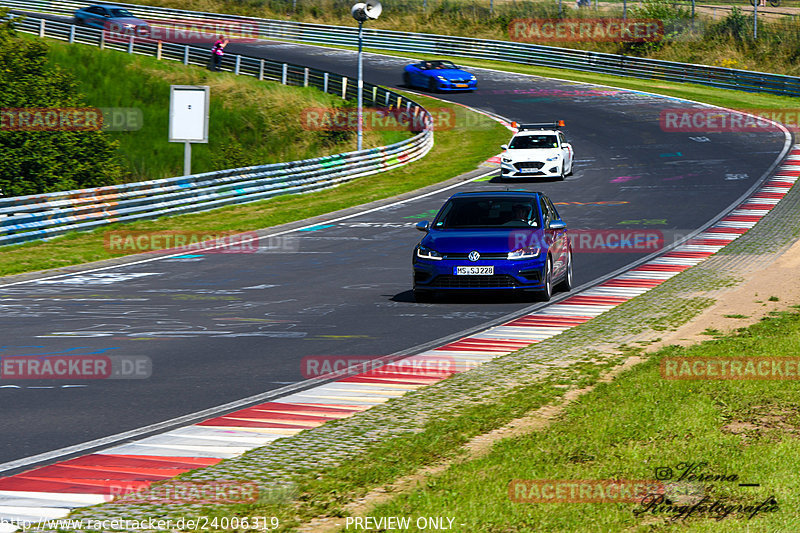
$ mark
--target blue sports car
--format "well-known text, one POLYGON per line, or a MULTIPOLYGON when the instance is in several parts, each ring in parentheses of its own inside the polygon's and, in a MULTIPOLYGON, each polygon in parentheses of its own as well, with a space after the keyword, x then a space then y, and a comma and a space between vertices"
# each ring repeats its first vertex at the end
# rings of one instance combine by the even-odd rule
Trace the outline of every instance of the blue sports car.
POLYGON ((426 234, 413 251, 413 281, 414 295, 417 301, 431 301, 437 293, 469 290, 474 291, 495 290, 533 292, 543 301, 549 300, 554 290, 570 291, 573 283, 572 248, 565 224, 552 203, 542 192, 509 191, 505 192, 469 192, 459 193, 449 198, 431 223, 423 220, 415 226, 426 234))
POLYGON ((151 28, 147 22, 136 17, 124 8, 114 5, 100 4, 81 8, 76 11, 74 15, 74 23, 77 25, 85 25, 111 31, 116 33, 141 37, 148 37, 151 32, 151 28))
POLYGON ((405 67, 403 75, 403 82, 406 87, 417 87, 426 89, 432 92, 443 91, 477 90, 477 80, 475 76, 457 67, 450 61, 422 61, 405 67))

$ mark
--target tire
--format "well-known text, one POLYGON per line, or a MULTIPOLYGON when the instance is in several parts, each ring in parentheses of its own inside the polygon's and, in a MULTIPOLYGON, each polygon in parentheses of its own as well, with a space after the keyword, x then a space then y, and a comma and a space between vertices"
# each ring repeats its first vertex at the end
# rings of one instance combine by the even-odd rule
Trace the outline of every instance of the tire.
POLYGON ((550 300, 552 296, 553 292, 552 275, 552 265, 551 258, 548 256, 546 263, 544 274, 544 288, 537 293, 537 300, 540 301, 545 302, 550 300))
POLYGON ((561 292, 569 292, 573 287, 573 261, 571 249, 568 253, 568 256, 566 272, 564 278, 555 286, 555 290, 561 292))
POLYGON ((428 88, 429 92, 433 93, 437 93, 438 91, 438 86, 437 82, 433 79, 431 78, 428 83, 428 88))
POLYGON ((414 298, 417 303, 429 303, 433 302, 435 298, 435 294, 431 291, 418 289, 413 289, 413 294, 414 298))
POLYGON ((772 7, 779 7, 780 5, 780 0, 770 0, 770 2, 769 2, 772 7))
POLYGON ((562 164, 562 167, 560 175, 558 178, 559 181, 564 181, 566 177, 566 171, 565 164, 562 164))
POLYGON ((412 87, 410 75, 406 72, 404 72, 403 77, 403 83, 405 87, 410 88, 412 87))

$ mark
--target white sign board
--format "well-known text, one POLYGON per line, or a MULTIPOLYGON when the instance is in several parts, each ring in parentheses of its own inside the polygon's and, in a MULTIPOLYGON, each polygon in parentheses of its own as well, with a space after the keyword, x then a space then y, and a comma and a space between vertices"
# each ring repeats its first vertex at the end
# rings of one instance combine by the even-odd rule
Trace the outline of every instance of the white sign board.
POLYGON ((194 86, 172 85, 170 89, 169 142, 208 143, 209 101, 209 86, 194 86))

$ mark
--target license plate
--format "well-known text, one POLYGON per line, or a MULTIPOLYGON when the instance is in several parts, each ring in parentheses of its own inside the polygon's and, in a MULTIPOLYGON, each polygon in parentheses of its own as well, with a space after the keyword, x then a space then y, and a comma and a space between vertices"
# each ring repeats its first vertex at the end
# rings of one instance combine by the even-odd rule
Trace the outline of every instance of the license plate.
POLYGON ((520 169, 521 174, 522 173, 534 173, 539 172, 539 169, 531 168, 524 168, 520 169))
POLYGON ((460 88, 467 88, 468 86, 468 84, 455 84, 455 87, 460 88))
POLYGON ((494 266, 455 266, 454 269, 454 275, 494 275, 494 266))

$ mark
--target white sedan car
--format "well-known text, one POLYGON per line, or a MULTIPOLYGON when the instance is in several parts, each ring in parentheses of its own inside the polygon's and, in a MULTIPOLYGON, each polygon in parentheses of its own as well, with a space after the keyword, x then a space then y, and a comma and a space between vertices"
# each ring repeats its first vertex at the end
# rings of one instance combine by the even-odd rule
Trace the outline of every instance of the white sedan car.
POLYGON ((557 128, 564 125, 563 121, 540 124, 511 124, 519 130, 513 137, 508 145, 501 146, 505 151, 501 156, 501 178, 541 177, 563 179, 573 171, 574 152, 571 144, 567 142, 563 133, 557 128))

